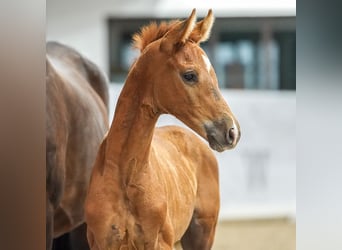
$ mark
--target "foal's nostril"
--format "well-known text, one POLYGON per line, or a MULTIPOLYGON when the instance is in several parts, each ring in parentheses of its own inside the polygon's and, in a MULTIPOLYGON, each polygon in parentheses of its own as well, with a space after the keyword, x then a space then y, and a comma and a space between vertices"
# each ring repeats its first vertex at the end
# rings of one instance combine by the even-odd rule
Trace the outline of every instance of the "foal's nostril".
POLYGON ((236 137, 236 131, 234 130, 237 130, 233 127, 234 128, 230 128, 227 134, 227 140, 228 144, 232 145, 235 141, 236 137))

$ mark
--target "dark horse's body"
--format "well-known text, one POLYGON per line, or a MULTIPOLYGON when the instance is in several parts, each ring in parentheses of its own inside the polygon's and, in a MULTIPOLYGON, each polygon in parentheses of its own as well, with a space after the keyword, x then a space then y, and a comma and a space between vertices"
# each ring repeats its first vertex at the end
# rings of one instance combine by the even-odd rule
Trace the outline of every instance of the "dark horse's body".
POLYGON ((86 240, 84 218, 84 203, 91 171, 98 149, 99 145, 108 129, 108 89, 106 80, 96 65, 83 57, 75 50, 55 42, 48 42, 46 48, 46 169, 46 249, 52 249, 52 239, 71 231, 70 239, 77 238, 78 244, 87 244, 86 240))

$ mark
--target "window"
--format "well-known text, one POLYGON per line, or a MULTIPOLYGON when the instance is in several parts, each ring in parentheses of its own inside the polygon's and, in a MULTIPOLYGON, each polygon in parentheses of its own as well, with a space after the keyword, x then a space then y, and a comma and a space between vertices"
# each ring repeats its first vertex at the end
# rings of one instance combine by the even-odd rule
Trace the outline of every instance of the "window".
MULTIPOLYGON (((221 88, 256 89, 274 89, 295 90, 296 86, 296 48, 295 17, 270 17, 268 18, 217 18, 213 29, 209 41, 201 45, 208 55, 215 69, 219 82, 221 88)), ((131 64, 138 55, 138 51, 131 49, 132 35, 140 29, 140 27, 149 23, 151 19, 110 19, 108 23, 109 25, 110 77, 111 81, 120 83, 124 82, 131 64)), ((159 22, 162 20, 154 20, 159 22)))

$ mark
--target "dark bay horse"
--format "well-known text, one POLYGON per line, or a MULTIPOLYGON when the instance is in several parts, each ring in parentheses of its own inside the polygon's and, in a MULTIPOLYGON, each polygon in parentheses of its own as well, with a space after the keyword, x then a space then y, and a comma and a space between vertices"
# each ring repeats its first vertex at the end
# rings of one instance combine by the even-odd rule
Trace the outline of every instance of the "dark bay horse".
POLYGON ((93 170, 85 205, 88 243, 92 250, 119 250, 123 249, 156 250, 172 250, 175 243, 181 241, 182 247, 188 250, 207 250, 212 248, 220 205, 218 171, 218 165, 212 149, 189 129, 172 126, 154 128, 161 114, 172 114, 208 142, 211 148, 219 152, 236 147, 240 137, 240 125, 220 93, 215 72, 205 52, 198 45, 208 39, 214 20, 211 10, 201 22, 196 22, 195 9, 187 20, 158 24, 153 23, 134 36, 134 46, 140 49, 140 55, 132 66, 118 100, 113 121, 109 131, 101 145, 93 170))
POLYGON ((84 218, 84 204, 90 176, 98 148, 108 128, 108 101, 109 97, 107 80, 95 64, 85 58, 72 48, 55 42, 48 42, 46 46, 46 249, 52 249, 53 239, 71 231, 70 239, 76 238, 74 243, 84 250, 88 248, 86 240, 84 218), (79 244, 85 244, 82 248, 79 244))

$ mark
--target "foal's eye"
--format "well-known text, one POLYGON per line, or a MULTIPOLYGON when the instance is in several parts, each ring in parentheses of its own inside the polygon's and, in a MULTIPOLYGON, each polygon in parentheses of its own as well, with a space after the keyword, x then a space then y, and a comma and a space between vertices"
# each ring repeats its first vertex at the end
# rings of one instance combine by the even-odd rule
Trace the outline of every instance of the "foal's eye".
POLYGON ((198 81, 197 74, 195 72, 191 71, 192 72, 186 72, 182 74, 182 77, 185 82, 192 84, 197 82, 198 81))

